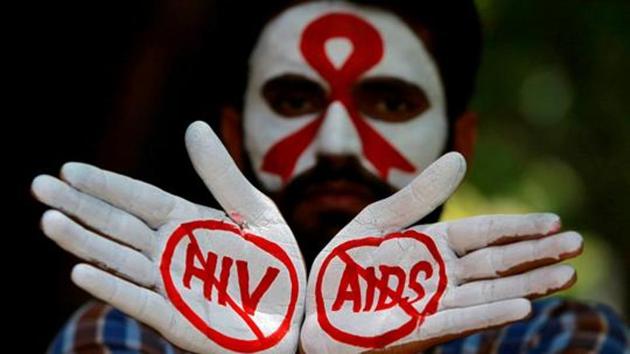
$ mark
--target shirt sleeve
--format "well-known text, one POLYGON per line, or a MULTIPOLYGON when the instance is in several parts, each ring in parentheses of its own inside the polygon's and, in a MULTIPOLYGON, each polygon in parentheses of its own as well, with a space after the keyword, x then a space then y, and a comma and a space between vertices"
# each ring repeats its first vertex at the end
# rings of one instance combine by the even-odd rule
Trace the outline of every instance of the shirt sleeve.
POLYGON ((156 331, 131 318, 109 305, 101 302, 94 301, 87 303, 76 312, 72 316, 59 332, 48 349, 47 354, 65 354, 69 353, 86 354, 110 353, 115 354, 135 353, 162 354, 179 354, 184 352, 167 341, 156 331))
POLYGON ((583 353, 630 354, 630 350, 628 346, 628 327, 620 317, 608 306, 601 304, 590 304, 557 298, 548 298, 543 300, 534 301, 532 315, 527 319, 496 329, 485 331, 437 346, 429 352, 443 354, 519 353, 534 354, 543 353, 547 354, 564 353, 579 354, 583 353))

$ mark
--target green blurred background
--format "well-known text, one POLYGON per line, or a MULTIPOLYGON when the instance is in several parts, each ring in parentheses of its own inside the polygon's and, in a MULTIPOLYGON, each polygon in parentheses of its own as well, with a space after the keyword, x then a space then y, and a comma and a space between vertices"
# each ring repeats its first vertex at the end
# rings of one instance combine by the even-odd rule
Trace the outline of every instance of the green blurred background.
POLYGON ((630 218, 630 105, 628 66, 630 62, 630 1, 611 1, 477 0, 485 32, 485 48, 473 109, 478 113, 480 126, 476 155, 465 183, 446 207, 445 219, 488 213, 500 213, 550 211, 560 215, 565 229, 578 230, 585 238, 584 254, 571 263, 576 266, 579 280, 575 286, 563 295, 608 303, 627 316, 630 307, 628 292, 630 261, 630 235, 628 229, 630 218))

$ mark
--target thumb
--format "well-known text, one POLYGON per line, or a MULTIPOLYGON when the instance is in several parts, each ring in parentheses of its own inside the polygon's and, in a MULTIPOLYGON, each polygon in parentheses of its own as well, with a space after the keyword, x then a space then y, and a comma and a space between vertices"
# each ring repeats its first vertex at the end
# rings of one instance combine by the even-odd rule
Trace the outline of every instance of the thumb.
POLYGON ((188 153, 194 168, 212 194, 230 217, 238 223, 245 222, 254 224, 262 219, 276 218, 280 215, 273 202, 249 182, 241 172, 219 139, 207 123, 200 121, 196 121, 187 128, 185 140, 188 153))
POLYGON ((383 234, 404 228, 416 222, 431 212, 446 201, 456 189, 463 179, 466 169, 466 162, 462 155, 456 152, 449 152, 436 161, 427 168, 408 185, 388 198, 378 201, 366 207, 345 227, 340 231, 339 235, 355 236, 366 233, 383 234))

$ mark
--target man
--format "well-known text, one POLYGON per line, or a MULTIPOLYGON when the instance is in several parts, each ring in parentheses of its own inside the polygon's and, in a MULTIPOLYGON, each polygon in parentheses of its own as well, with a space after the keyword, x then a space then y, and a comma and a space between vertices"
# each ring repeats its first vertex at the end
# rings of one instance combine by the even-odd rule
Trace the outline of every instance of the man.
MULTIPOLYGON (((569 350, 623 352, 626 342, 623 327, 609 310, 555 300, 536 303, 532 311, 526 297, 536 297, 566 288, 576 280, 573 269, 555 263, 581 253, 581 238, 576 233, 560 233, 559 218, 549 214, 480 217, 447 223, 435 223, 439 208, 460 182, 466 166, 459 154, 441 154, 454 148, 468 154, 471 149, 473 116, 465 111, 472 85, 477 53, 456 63, 443 36, 450 30, 435 23, 440 6, 393 4, 358 5, 344 2, 312 2, 290 6, 267 23, 250 55, 250 71, 242 109, 226 108, 222 121, 223 140, 234 160, 273 202, 245 180, 211 131, 202 123, 192 124, 185 139, 194 167, 225 211, 198 206, 137 181, 81 164, 65 164, 61 181, 45 175, 32 182, 36 198, 60 211, 47 211, 42 220, 43 231, 64 248, 110 272, 79 264, 72 274, 76 284, 153 327, 172 342, 191 351, 294 351, 299 335, 301 349, 307 352, 352 352, 384 348, 391 352, 442 351, 550 351, 569 350), (246 336, 238 318, 226 308, 228 302, 254 333, 246 336), (240 304, 232 305, 234 292, 240 290, 240 304), (230 280, 238 279, 239 286, 227 289, 230 280), (503 326, 466 337, 470 333, 496 326, 503 326), (307 290, 305 264, 311 267, 307 290), (531 320, 507 325, 531 315, 531 320), (300 329, 304 306, 307 317, 300 329), (264 261, 271 253, 277 260, 264 261)), ((179 350, 134 320, 107 305, 91 304, 77 313, 53 344, 52 352, 134 349, 168 351, 179 350)), ((459 5, 470 25, 468 39, 478 44, 478 28, 472 5, 459 5)))

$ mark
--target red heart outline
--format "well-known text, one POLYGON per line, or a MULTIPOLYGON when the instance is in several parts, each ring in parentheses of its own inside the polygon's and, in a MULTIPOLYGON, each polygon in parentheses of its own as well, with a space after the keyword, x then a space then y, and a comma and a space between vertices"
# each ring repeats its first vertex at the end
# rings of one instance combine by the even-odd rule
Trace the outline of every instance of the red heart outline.
POLYGON ((191 324, 214 342, 226 349, 243 352, 253 352, 267 349, 278 343, 286 334, 289 330, 296 305, 299 291, 299 284, 296 270, 288 255, 278 244, 256 235, 244 232, 235 225, 219 220, 200 220, 181 224, 169 237, 161 258, 160 270, 164 283, 165 289, 169 299, 191 324), (251 340, 246 340, 227 336, 212 328, 199 316, 191 308, 183 299, 173 281, 170 271, 174 251, 182 239, 189 234, 195 237, 192 231, 196 229, 202 229, 226 231, 251 243, 280 261, 286 267, 292 285, 290 299, 286 315, 278 329, 268 336, 251 340))
POLYGON ((347 241, 337 246, 332 250, 321 264, 316 283, 315 291, 317 315, 320 326, 333 338, 344 343, 367 348, 381 348, 409 334, 423 323, 424 318, 436 312, 440 300, 446 288, 447 282, 446 267, 443 259, 435 243, 430 236, 413 230, 403 232, 396 232, 383 237, 368 237, 347 241), (373 336, 363 336, 344 331, 334 326, 330 321, 326 313, 322 292, 323 279, 330 262, 341 253, 357 247, 378 247, 384 242, 396 238, 411 238, 421 243, 427 248, 439 267, 438 275, 439 277, 437 290, 417 317, 412 317, 398 328, 373 336))

